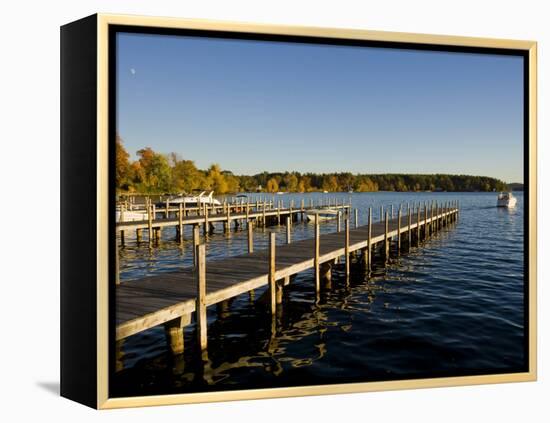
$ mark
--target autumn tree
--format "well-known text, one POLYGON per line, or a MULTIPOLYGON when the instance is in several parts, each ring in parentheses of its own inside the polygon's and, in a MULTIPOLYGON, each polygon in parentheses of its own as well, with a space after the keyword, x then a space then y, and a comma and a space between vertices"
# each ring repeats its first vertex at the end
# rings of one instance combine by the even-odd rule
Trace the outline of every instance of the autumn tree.
POLYGON ((274 178, 272 178, 267 181, 267 185, 266 186, 267 192, 274 193, 279 191, 279 186, 277 180, 274 178))
POLYGON ((189 193, 194 190, 202 188, 205 184, 205 178, 202 172, 198 170, 193 161, 189 160, 185 160, 172 156, 173 163, 172 168, 172 186, 174 191, 177 192, 189 193))
POLYGON ((128 190, 129 182, 130 169, 129 154, 124 147, 122 138, 117 134, 116 136, 115 159, 115 181, 117 189, 128 190))
POLYGON ((298 188, 298 178, 295 173, 291 173, 284 176, 283 181, 287 191, 290 192, 296 192, 298 188))
POLYGON ((139 157, 139 168, 140 190, 149 193, 161 193, 169 191, 171 183, 171 170, 166 157, 161 154, 155 152, 149 147, 139 150, 137 153, 139 157))
POLYGON ((335 192, 339 191, 338 181, 335 175, 328 175, 323 181, 322 189, 331 192, 335 192))

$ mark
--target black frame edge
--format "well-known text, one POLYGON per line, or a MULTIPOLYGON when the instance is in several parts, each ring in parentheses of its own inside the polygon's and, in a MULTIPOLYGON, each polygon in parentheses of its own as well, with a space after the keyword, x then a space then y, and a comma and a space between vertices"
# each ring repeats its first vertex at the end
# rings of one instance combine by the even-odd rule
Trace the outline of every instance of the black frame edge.
POLYGON ((60 178, 61 197, 60 210, 61 245, 60 258, 60 353, 60 392, 62 396, 93 408, 97 408, 97 273, 96 269, 97 217, 97 152, 97 15, 92 15, 61 27, 60 36, 61 75, 60 86, 60 120, 61 155, 60 178))

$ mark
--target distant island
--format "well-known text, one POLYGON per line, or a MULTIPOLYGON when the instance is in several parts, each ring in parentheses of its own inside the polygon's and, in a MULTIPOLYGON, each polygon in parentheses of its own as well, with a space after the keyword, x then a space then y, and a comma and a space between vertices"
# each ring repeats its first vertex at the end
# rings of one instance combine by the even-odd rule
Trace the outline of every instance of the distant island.
POLYGON ((318 191, 339 192, 353 191, 358 192, 392 191, 401 192, 439 191, 470 192, 480 191, 486 192, 524 189, 522 184, 508 184, 498 179, 485 176, 434 174, 353 174, 349 172, 332 173, 264 172, 254 175, 236 175, 228 170, 223 170, 217 163, 204 170, 198 169, 193 161, 183 159, 176 153, 164 154, 158 153, 147 147, 136 152, 139 158, 135 161, 131 162, 120 137, 116 137, 116 186, 118 192, 130 192, 146 194, 160 194, 185 192, 189 193, 195 190, 211 190, 218 194, 225 194, 241 192, 314 192, 318 191))

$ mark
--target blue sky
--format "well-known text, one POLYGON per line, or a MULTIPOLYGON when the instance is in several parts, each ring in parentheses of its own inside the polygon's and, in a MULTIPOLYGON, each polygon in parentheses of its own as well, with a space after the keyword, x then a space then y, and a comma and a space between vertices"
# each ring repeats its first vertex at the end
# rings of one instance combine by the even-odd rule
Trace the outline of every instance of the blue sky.
POLYGON ((122 33, 117 38, 117 129, 133 159, 137 150, 146 146, 163 153, 176 152, 205 169, 213 162, 238 174, 252 174, 264 171, 383 173, 453 173, 491 176, 510 182, 523 182, 523 63, 520 57, 336 46, 122 33))

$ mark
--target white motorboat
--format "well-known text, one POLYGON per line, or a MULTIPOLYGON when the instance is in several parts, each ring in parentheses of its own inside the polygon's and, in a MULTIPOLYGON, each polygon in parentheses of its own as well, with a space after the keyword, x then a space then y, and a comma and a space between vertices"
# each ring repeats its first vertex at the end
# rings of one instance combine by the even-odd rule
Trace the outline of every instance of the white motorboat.
POLYGON ((504 193, 500 193, 498 196, 497 203, 497 207, 502 207, 511 208, 515 207, 517 202, 517 198, 513 196, 514 195, 510 192, 506 192, 504 193))
POLYGON ((207 191, 202 191, 199 195, 185 196, 184 195, 171 197, 166 200, 162 202, 157 204, 159 207, 166 206, 166 201, 170 205, 179 206, 179 204, 185 204, 185 207, 196 207, 206 205, 221 205, 221 202, 213 197, 214 192, 212 191, 207 194, 207 191))
POLYGON ((142 221, 148 219, 148 215, 146 210, 124 210, 116 209, 116 223, 121 222, 142 221))
POLYGON ((338 210, 328 209, 317 209, 313 210, 308 210, 307 213, 307 218, 310 222, 315 220, 315 216, 318 216, 318 220, 320 221, 324 221, 336 219, 338 214, 338 210))

